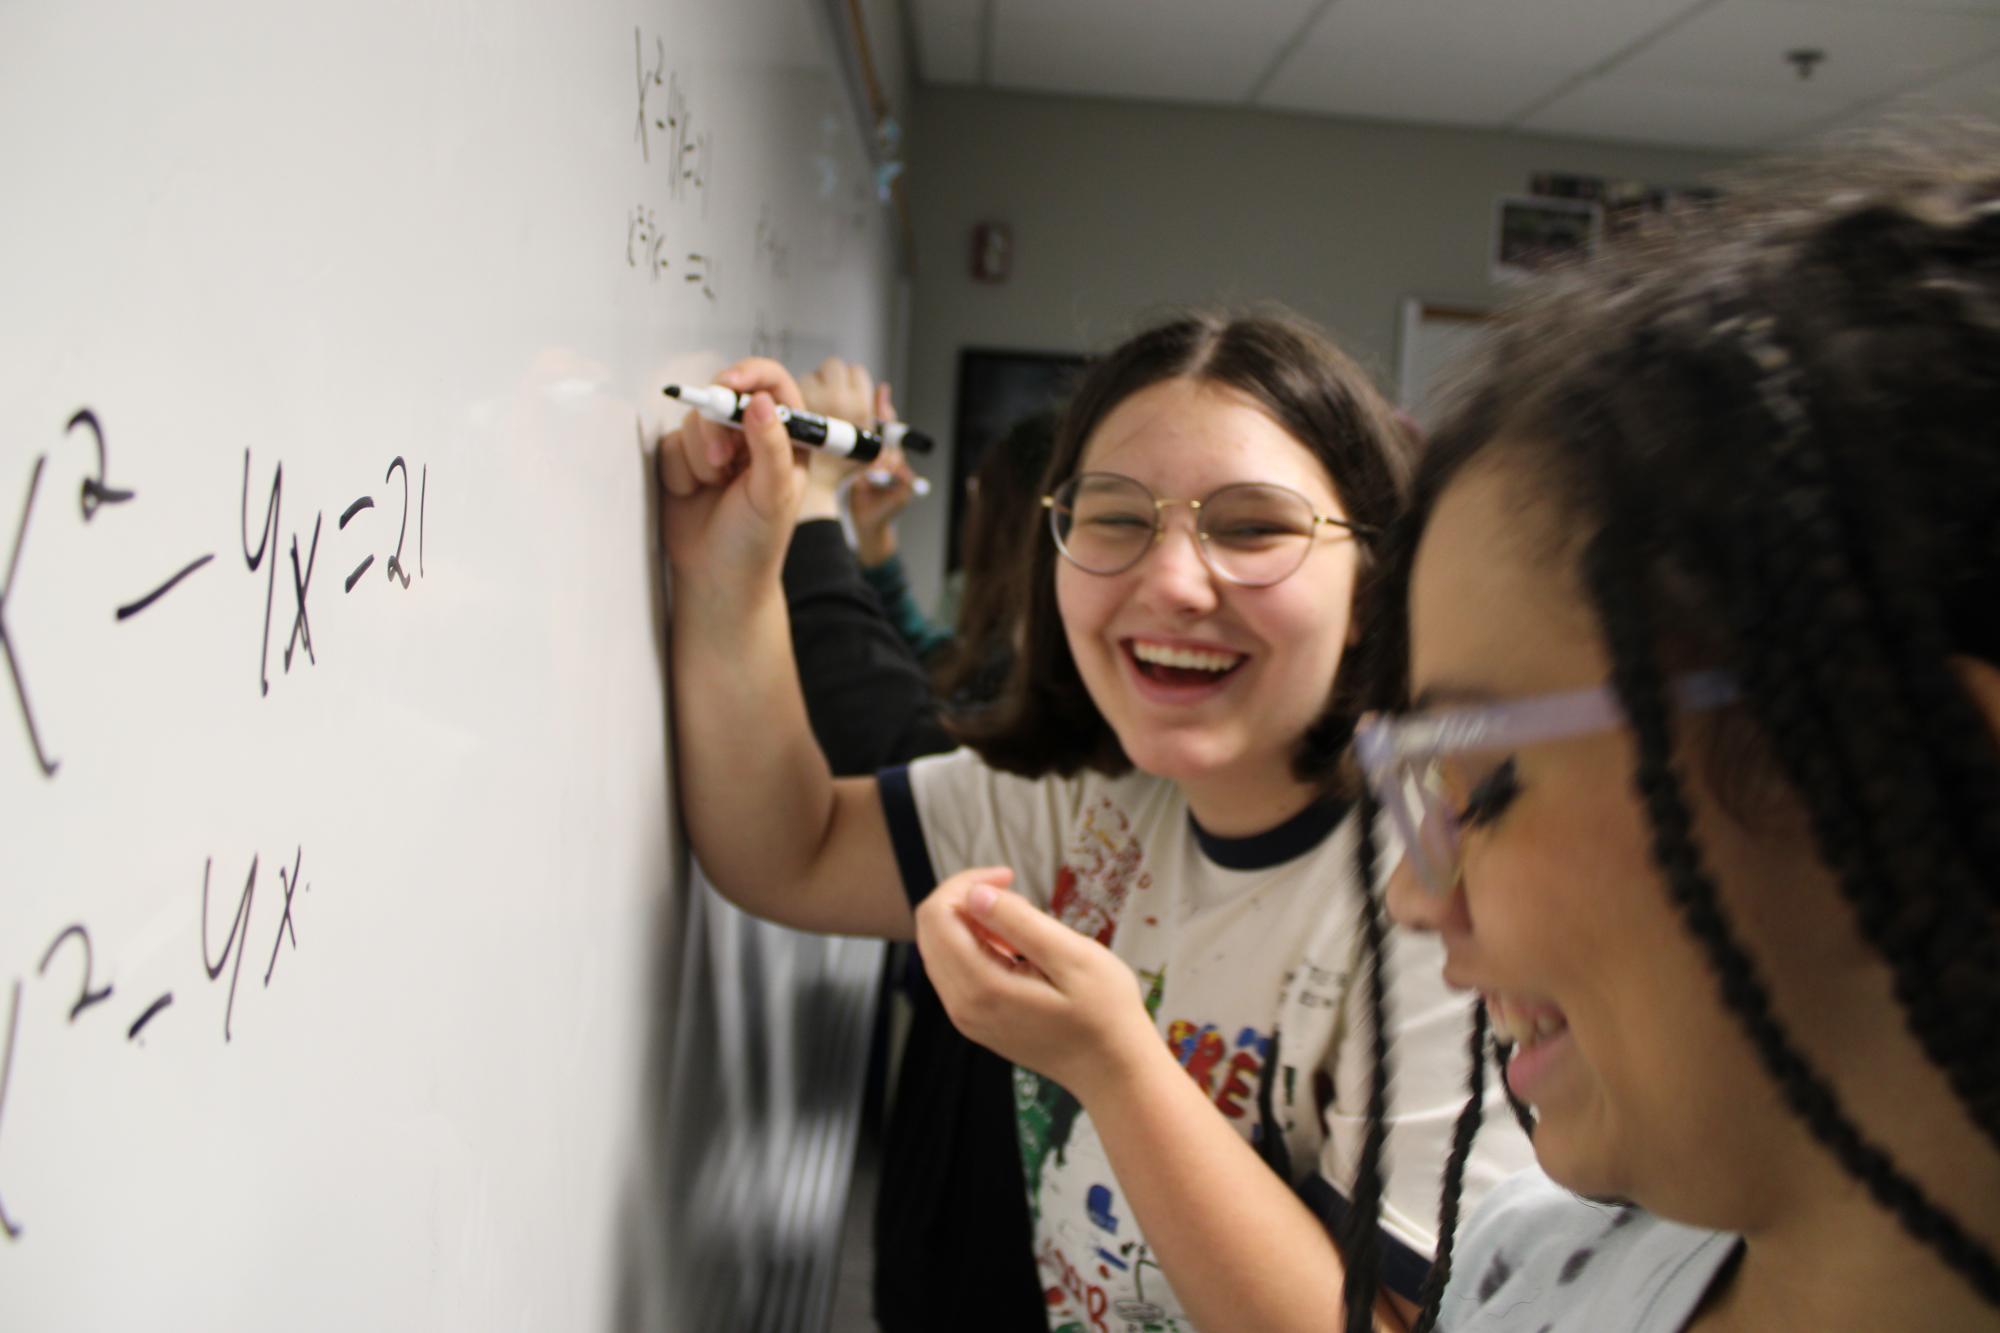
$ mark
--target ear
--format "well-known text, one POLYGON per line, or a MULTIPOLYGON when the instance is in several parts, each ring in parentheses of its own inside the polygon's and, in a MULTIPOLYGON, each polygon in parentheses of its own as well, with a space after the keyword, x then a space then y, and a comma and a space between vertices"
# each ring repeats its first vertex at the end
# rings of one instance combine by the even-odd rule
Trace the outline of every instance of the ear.
POLYGON ((1981 659, 1962 655, 1952 655, 1947 662, 1959 679, 1974 706, 1982 715, 1996 747, 2000 747, 2000 667, 1981 659))

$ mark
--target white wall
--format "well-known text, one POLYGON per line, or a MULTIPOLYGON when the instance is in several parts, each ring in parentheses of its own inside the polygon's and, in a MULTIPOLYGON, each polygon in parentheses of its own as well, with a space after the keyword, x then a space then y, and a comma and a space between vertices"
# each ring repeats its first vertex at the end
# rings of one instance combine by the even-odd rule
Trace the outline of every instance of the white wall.
MULTIPOLYGON (((966 346, 1089 351, 1110 346, 1150 313, 1176 303, 1281 301, 1325 326, 1392 388, 1399 302, 1410 295, 1467 303, 1492 303, 1501 295, 1486 277, 1493 199, 1525 190, 1530 173, 1553 170, 1670 184, 1689 183, 1732 160, 1724 155, 1238 111, 919 86, 909 119, 909 182, 917 256, 908 376, 897 397, 904 416, 939 435, 942 453, 925 470, 947 481, 959 351, 966 346), (970 272, 971 230, 980 221, 1003 221, 1013 228, 1014 266, 1005 285, 976 283, 970 272)), ((941 494, 913 506, 903 524, 905 555, 919 598, 930 605, 942 575, 947 507, 941 494)))

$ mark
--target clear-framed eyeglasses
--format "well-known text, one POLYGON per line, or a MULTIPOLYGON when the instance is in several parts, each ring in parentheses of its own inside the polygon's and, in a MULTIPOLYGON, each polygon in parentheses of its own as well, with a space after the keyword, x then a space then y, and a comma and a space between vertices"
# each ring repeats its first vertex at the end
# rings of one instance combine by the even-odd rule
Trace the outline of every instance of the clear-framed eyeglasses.
MULTIPOLYGON (((1433 895, 1449 894, 1462 872, 1461 832, 1468 808, 1481 802, 1482 790, 1505 765, 1507 751, 1521 746, 1607 731, 1625 725, 1626 717, 1609 685, 1509 700, 1493 704, 1435 709, 1398 717, 1370 714, 1361 719, 1354 738, 1355 753, 1375 799, 1393 822, 1416 881, 1433 895)), ((1726 706, 1740 698, 1736 682, 1724 672, 1695 672, 1676 678, 1671 685, 1675 705, 1683 712, 1699 712, 1726 706)))
POLYGON ((1287 487, 1270 483, 1236 483, 1223 486, 1199 499, 1160 499, 1136 479, 1109 472, 1084 472, 1071 477, 1042 499, 1058 551, 1072 564, 1091 574, 1119 575, 1139 562, 1166 533, 1165 509, 1186 504, 1192 513, 1197 550, 1207 567, 1222 580, 1244 587, 1266 587, 1284 580, 1303 564, 1323 526, 1349 538, 1371 535, 1373 530, 1342 518, 1318 514, 1307 497, 1287 487))

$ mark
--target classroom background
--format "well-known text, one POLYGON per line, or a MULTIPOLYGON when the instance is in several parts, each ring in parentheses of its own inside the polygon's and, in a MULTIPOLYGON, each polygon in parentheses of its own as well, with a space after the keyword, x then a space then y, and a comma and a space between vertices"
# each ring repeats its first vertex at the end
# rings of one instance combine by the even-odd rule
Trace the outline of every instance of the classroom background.
POLYGON ((936 608, 950 568, 962 477, 1011 420, 1055 392, 1079 360, 1174 305, 1280 302, 1328 328, 1421 423, 1487 315, 1521 279, 1764 153, 1900 114, 2000 114, 2000 9, 1939 0, 698 0, 355 3, 311 12, 225 0, 13 0, 0 15, 0 666, 0 1328, 868 1329, 870 1148, 862 1102, 883 952, 751 922, 704 889, 676 824, 648 444, 670 420, 659 391, 757 351, 805 371, 832 354, 873 368, 939 448, 916 462, 934 486, 899 519, 902 557, 919 604, 936 608))

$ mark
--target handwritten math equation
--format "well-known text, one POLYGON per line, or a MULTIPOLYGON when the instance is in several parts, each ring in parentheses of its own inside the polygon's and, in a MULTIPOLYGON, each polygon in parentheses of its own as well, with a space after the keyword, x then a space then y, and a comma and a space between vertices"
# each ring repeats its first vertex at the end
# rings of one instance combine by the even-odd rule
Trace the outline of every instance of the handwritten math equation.
MULTIPOLYGON (((302 524, 291 531, 285 552, 282 461, 272 466, 268 486, 260 486, 262 514, 252 535, 253 458, 245 448, 242 477, 240 549, 247 572, 265 582, 257 674, 259 697, 270 694, 272 628, 280 563, 289 563, 290 619, 281 656, 282 673, 289 675, 297 659, 317 665, 308 604, 322 538, 324 511, 315 511, 306 540, 302 524)), ((350 501, 340 513, 335 531, 351 563, 343 579, 344 595, 353 595, 380 558, 386 583, 404 593, 424 574, 428 465, 421 464, 413 482, 411 465, 400 455, 391 458, 381 480, 381 505, 373 489, 350 501), (392 546, 386 517, 393 506, 397 514, 392 546)), ((51 454, 43 451, 32 462, 0 592, 0 644, 33 759, 46 779, 55 779, 61 762, 31 706, 26 666, 32 645, 18 642, 7 620, 7 608, 23 568, 51 454)), ((83 523, 91 524, 108 508, 141 502, 135 490, 112 484, 106 430, 96 411, 86 406, 72 414, 63 432, 65 446, 75 440, 87 453, 77 501, 83 523)), ((121 624, 163 603, 180 585, 214 565, 218 553, 212 550, 189 558, 171 557, 179 563, 163 581, 109 608, 121 624)))
POLYGON ((667 71, 665 39, 656 35, 649 66, 642 29, 634 28, 634 48, 639 104, 634 136, 641 148, 643 161, 651 163, 651 131, 658 130, 664 133, 663 156, 668 175, 670 197, 677 201, 693 198, 704 204, 715 158, 713 132, 695 129, 689 103, 678 73, 667 71))
POLYGON ((775 325, 768 313, 761 308, 756 312, 748 350, 749 355, 766 357, 788 364, 792 361, 795 335, 790 325, 775 325))
MULTIPOLYGON (((673 265, 673 257, 668 251, 668 236, 657 220, 657 210, 636 204, 627 216, 626 260, 629 267, 646 271, 653 281, 659 281, 673 265)), ((682 282, 696 287, 711 302, 716 300, 716 261, 714 256, 688 250, 682 257, 682 282)))
MULTIPOLYGON (((31 978, 11 980, 4 1029, 0 1029, 0 1136, 4 1136, 6 1107, 13 1088, 13 1069, 21 1032, 24 985, 49 992, 67 1013, 58 1034, 68 1041, 116 1040, 116 1023, 123 1023, 126 1042, 144 1047, 143 1037, 177 1001, 174 989, 142 988, 137 1001, 124 1002, 113 974, 100 968, 96 945, 87 924, 75 921, 59 929, 41 949, 31 978), (118 1015, 110 1031, 93 1031, 109 1013, 118 1015)), ((253 947, 252 920, 260 879, 260 858, 253 855, 233 909, 227 906, 228 890, 218 880, 214 857, 206 858, 201 871, 199 927, 202 971, 209 987, 220 988, 224 971, 229 975, 220 1021, 224 1044, 233 1042, 233 1015, 244 958, 253 947)), ((263 878, 267 898, 276 894, 277 919, 268 956, 257 950, 263 962, 262 989, 269 990, 287 941, 295 953, 299 947, 297 921, 304 893, 312 886, 302 878, 303 846, 263 878)), ((19 1242, 25 1231, 21 1219, 9 1211, 0 1181, 0 1238, 19 1242)), ((203 980, 189 975, 197 987, 203 980)))
MULTIPOLYGON (((643 29, 634 27, 634 58, 637 104, 632 138, 655 179, 663 169, 668 206, 682 216, 692 210, 695 220, 705 218, 716 167, 716 140, 704 117, 699 123, 680 72, 668 69, 666 38, 655 35, 649 48, 643 29)), ((643 202, 634 205, 626 217, 626 264, 635 271, 643 270, 651 281, 674 281, 712 303, 717 300, 716 258, 707 246, 671 238, 685 234, 678 225, 662 224, 659 207, 643 202)))
POLYGON ((754 261, 759 268, 781 282, 789 277, 791 247, 774 209, 766 202, 760 208, 754 235, 753 251, 754 261))

